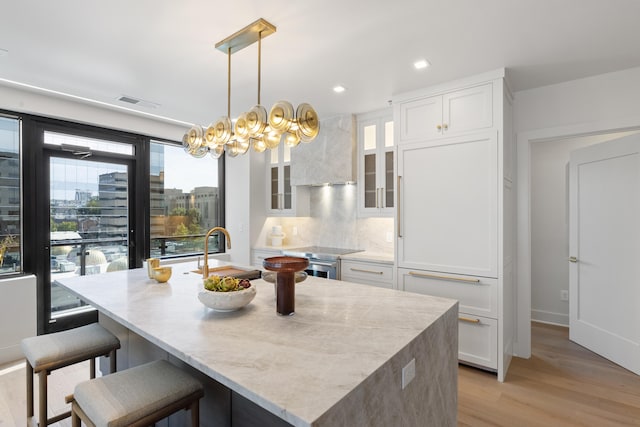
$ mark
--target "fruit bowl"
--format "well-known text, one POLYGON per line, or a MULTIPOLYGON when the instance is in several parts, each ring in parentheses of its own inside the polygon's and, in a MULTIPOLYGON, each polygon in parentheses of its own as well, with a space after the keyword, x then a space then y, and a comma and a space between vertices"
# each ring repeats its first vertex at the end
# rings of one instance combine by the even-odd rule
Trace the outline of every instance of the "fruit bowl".
POLYGON ((202 304, 216 311, 228 312, 237 310, 249 304, 254 298, 256 294, 256 290, 255 286, 251 286, 251 287, 240 290, 224 292, 218 291, 211 291, 204 289, 198 293, 198 298, 202 304))
POLYGON ((222 277, 218 276, 211 276, 203 280, 204 289, 198 295, 199 300, 208 307, 217 311, 232 311, 240 309, 252 301, 256 294, 256 290, 247 279, 240 279, 229 276, 222 277))

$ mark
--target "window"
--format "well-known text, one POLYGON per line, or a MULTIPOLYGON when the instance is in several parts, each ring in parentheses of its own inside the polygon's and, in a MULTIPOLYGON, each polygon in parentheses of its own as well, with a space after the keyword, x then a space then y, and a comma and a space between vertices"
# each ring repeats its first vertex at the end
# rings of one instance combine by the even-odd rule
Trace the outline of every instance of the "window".
POLYGON ((20 164, 20 121, 14 118, 0 117, 0 276, 3 275, 22 271, 21 252, 21 229, 20 164))
MULTIPOLYGON (((204 246, 204 236, 210 228, 223 225, 219 179, 219 162, 209 157, 201 159, 194 158, 186 154, 181 146, 151 140, 150 149, 150 257, 158 257, 202 253, 204 246)), ((210 253, 223 252, 223 247, 215 233, 209 243, 210 253)))

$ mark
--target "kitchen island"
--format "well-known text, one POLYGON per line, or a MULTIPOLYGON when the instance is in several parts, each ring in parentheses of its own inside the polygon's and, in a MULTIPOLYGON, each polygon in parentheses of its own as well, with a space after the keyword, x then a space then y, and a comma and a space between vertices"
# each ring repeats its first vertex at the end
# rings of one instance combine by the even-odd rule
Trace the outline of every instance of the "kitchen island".
MULTIPOLYGON (((118 370, 159 358, 165 358, 195 374, 205 385, 205 400, 201 405, 201 425, 322 426, 455 426, 457 422, 457 301, 313 277, 296 285, 295 315, 282 317, 276 314, 273 284, 260 279, 251 281, 258 291, 255 299, 247 306, 235 312, 216 312, 201 304, 196 295, 202 288, 202 277, 192 272, 196 263, 173 264, 173 274, 169 282, 161 284, 147 277, 146 268, 96 275, 61 279, 56 281, 99 310, 101 322, 117 334, 124 345, 118 354, 118 370)), ((212 267, 228 263, 210 260, 212 267)))

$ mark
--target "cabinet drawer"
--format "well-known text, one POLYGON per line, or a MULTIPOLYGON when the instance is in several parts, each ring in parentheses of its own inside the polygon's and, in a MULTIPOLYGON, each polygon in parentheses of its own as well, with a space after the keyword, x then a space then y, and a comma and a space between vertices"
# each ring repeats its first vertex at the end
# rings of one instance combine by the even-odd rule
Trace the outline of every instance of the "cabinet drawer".
POLYGON ((265 258, 280 256, 283 252, 279 250, 252 250, 251 262, 253 266, 262 269, 263 267, 263 262, 265 258))
POLYGON ((418 270, 398 269, 400 289, 407 291, 459 300, 459 311, 481 316, 497 318, 497 279, 434 272, 418 270))
POLYGON ((374 263, 347 261, 343 260, 341 263, 341 280, 357 283, 368 284, 389 288, 393 288, 393 266, 391 265, 374 263))
POLYGON ((497 326, 497 320, 460 312, 459 317, 459 361, 464 362, 494 370, 497 370, 498 361, 497 326))

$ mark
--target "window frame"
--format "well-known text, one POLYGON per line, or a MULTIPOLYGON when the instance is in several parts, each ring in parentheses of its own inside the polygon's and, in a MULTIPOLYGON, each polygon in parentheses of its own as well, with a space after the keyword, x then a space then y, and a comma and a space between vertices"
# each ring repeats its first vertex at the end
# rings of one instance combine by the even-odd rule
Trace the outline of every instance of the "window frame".
MULTIPOLYGON (((51 324, 45 318, 45 304, 43 279, 46 268, 50 268, 49 260, 43 261, 38 258, 45 238, 43 230, 47 229, 48 215, 41 215, 37 210, 38 205, 44 202, 37 197, 44 197, 37 189, 45 181, 43 163, 45 159, 45 150, 52 150, 50 146, 44 146, 44 131, 57 132, 92 138, 112 139, 113 141, 130 143, 135 146, 133 157, 122 154, 123 158, 133 159, 134 165, 132 172, 135 182, 135 190, 138 195, 133 220, 137 229, 131 258, 129 269, 142 267, 144 260, 150 257, 150 145, 152 140, 181 147, 183 143, 164 138, 122 131, 93 125, 0 109, 0 115, 18 119, 20 123, 20 206, 21 236, 21 271, 0 276, 0 280, 35 274, 38 282, 37 291, 37 317, 38 335, 79 326, 96 320, 97 312, 70 322, 58 322, 51 324)), ((218 181, 220 226, 225 226, 225 155, 218 158, 218 181)), ((207 155, 202 161, 215 161, 207 155)), ((195 254, 175 255, 175 257, 187 257, 195 254)))
POLYGON ((24 163, 23 159, 24 155, 23 132, 23 120, 21 115, 8 111, 0 110, 0 118, 15 119, 18 123, 18 160, 19 164, 18 169, 19 187, 18 185, 19 199, 19 227, 20 231, 19 240, 20 265, 19 270, 7 273, 0 273, 0 280, 10 279, 26 275, 25 272, 25 259, 24 248, 25 244, 24 225, 24 188, 25 188, 23 179, 24 171, 24 163))

